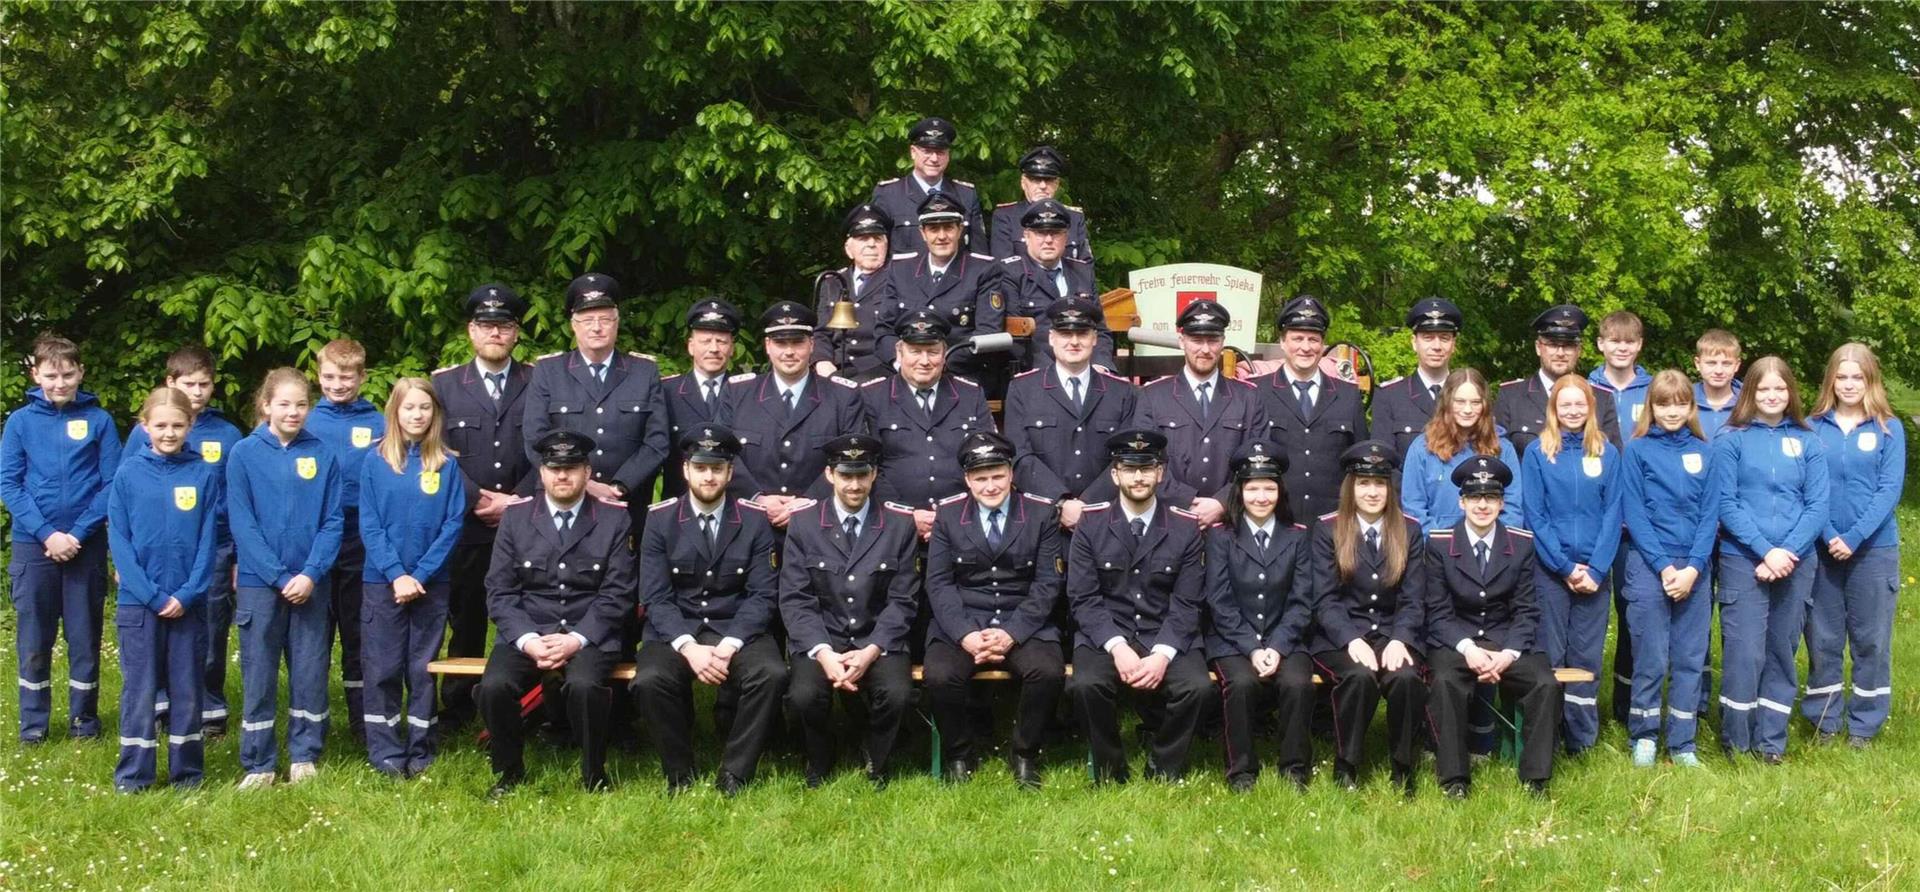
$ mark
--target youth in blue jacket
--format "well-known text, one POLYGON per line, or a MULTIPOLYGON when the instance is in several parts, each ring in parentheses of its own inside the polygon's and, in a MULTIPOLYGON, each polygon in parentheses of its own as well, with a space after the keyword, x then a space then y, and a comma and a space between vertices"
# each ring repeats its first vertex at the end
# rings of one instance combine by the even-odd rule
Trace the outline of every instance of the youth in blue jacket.
POLYGON ((1814 552, 1817 537, 1830 520, 1830 477, 1827 454, 1818 436, 1804 425, 1792 373, 1778 357, 1763 357, 1750 366, 1742 393, 1726 428, 1714 443, 1713 470, 1720 503, 1719 593, 1724 654, 1721 693, 1723 743, 1733 752, 1755 752, 1771 764, 1784 760, 1788 723, 1798 686, 1796 655, 1817 570, 1814 552))
MULTIPOLYGON (((1604 594, 1621 537, 1620 454, 1603 432, 1593 408, 1598 404, 1593 388, 1584 378, 1569 374, 1556 381, 1548 396, 1548 416, 1542 436, 1528 446, 1521 472, 1525 517, 1535 536, 1536 590, 1541 606, 1540 644, 1552 665, 1583 668, 1600 674, 1612 597, 1604 594)), ((1574 755, 1595 743, 1598 731, 1597 682, 1568 683, 1563 710, 1565 747, 1574 755)))
POLYGON ((203 775, 202 680, 206 649, 206 605, 216 566, 223 483, 221 469, 184 448, 192 409, 185 393, 164 387, 149 395, 141 415, 156 431, 149 444, 125 456, 110 487, 108 535, 119 579, 116 618, 122 676, 119 757, 114 776, 116 789, 133 792, 153 785, 157 774, 156 694, 161 690, 175 691, 178 707, 167 714, 170 780, 176 786, 196 786, 203 775))
POLYGON ((388 435, 371 450, 361 468, 359 535, 365 546, 362 669, 366 682, 363 717, 369 760, 375 769, 392 777, 411 777, 425 770, 433 759, 434 680, 427 669, 443 642, 450 599, 449 558, 463 531, 466 503, 464 478, 443 442, 444 410, 430 382, 418 377, 397 380, 386 407, 388 435))
POLYGON ((1670 758, 1678 765, 1697 768, 1696 734, 1711 622, 1711 561, 1718 528, 1718 497, 1710 464, 1712 448, 1700 434, 1695 400, 1684 373, 1667 369, 1655 377, 1645 406, 1651 417, 1626 447, 1621 470, 1621 507, 1629 534, 1623 584, 1627 605, 1626 633, 1633 637, 1628 735, 1634 742, 1634 763, 1646 768, 1654 763, 1661 726, 1662 687, 1668 685, 1666 741, 1670 758))
POLYGON ((83 374, 76 347, 66 339, 45 334, 34 342, 33 387, 25 405, 12 412, 0 433, 0 497, 11 515, 10 593, 15 609, 20 740, 31 743, 45 740, 52 715, 52 649, 63 628, 68 654, 69 736, 89 739, 101 733, 98 716, 99 652, 106 584, 107 543, 102 528, 107 515, 108 486, 122 453, 114 422, 92 394, 80 390, 83 374))
POLYGON ((257 403, 265 422, 236 446, 228 465, 228 506, 238 554, 239 578, 235 624, 240 629, 244 711, 241 745, 244 789, 273 784, 277 747, 274 734, 280 663, 284 654, 288 667, 290 779, 297 782, 312 776, 322 750, 327 721, 327 672, 331 655, 328 577, 334 566, 342 535, 341 474, 334 452, 303 427, 310 407, 310 382, 292 368, 270 371, 257 403))
MULTIPOLYGON (((1421 434, 1415 437, 1404 456, 1401 478, 1402 509, 1428 530, 1452 529, 1463 517, 1458 488, 1452 482, 1453 471, 1477 454, 1495 457, 1517 474, 1521 462, 1504 430, 1493 421, 1485 378, 1476 370, 1468 368, 1451 371, 1443 385, 1433 413, 1421 434), (1440 451, 1448 452, 1448 458, 1441 458, 1440 451)), ((1506 486, 1501 521, 1511 526, 1523 526, 1523 497, 1518 479, 1506 486)))
POLYGON ((328 342, 317 355, 320 398, 308 419, 308 429, 336 452, 342 481, 343 530, 333 573, 328 577, 331 620, 339 639, 341 654, 340 668, 351 736, 363 740, 362 619, 359 612, 364 601, 362 568, 365 556, 358 525, 360 471, 374 444, 386 435, 386 420, 378 408, 360 395, 366 379, 366 351, 357 342, 343 339, 328 342))
POLYGON ((1849 343, 1832 353, 1811 424, 1825 451, 1830 475, 1830 510, 1820 535, 1819 560, 1807 627, 1808 675, 1801 711, 1826 739, 1845 731, 1855 746, 1865 745, 1883 727, 1891 707, 1891 638, 1895 603, 1900 583, 1899 534, 1893 511, 1903 490, 1906 456, 1905 427, 1888 402, 1876 356, 1863 344, 1849 343), (1850 697, 1841 682, 1848 651, 1853 660, 1850 697))
POLYGON ((1633 379, 1624 387, 1616 387, 1607 376, 1607 366, 1603 364, 1590 371, 1588 381, 1597 391, 1610 394, 1614 401, 1620 426, 1623 432, 1634 429, 1645 410, 1648 389, 1653 381, 1652 376, 1642 367, 1636 364, 1633 368, 1633 379))

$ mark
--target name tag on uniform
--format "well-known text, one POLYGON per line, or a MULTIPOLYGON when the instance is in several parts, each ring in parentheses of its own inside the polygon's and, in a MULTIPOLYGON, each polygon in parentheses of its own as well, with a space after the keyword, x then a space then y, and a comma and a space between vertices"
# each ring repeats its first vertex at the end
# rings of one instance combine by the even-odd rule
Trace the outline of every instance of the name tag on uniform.
POLYGON ((210 440, 199 443, 199 451, 204 463, 217 463, 221 460, 223 453, 223 447, 219 441, 210 440))
POLYGON ((1701 473, 1704 467, 1703 456, 1699 453, 1683 453, 1681 457, 1684 470, 1690 474, 1696 475, 1701 473))
POLYGON ((1878 443, 1877 432, 1870 430, 1861 432, 1857 439, 1857 444, 1860 451, 1869 452, 1876 450, 1878 443))
POLYGON ((296 462, 296 472, 301 479, 313 480, 317 475, 317 460, 313 457, 297 457, 296 462))
POLYGON ((66 434, 71 440, 80 441, 86 439, 89 432, 89 424, 85 418, 69 420, 66 425, 66 434))
POLYGON ((1591 478, 1602 476, 1603 471, 1602 458, 1590 456, 1585 456, 1582 460, 1582 465, 1585 475, 1591 478))
POLYGON ((371 444, 373 436, 372 428, 356 426, 351 428, 351 443, 356 448, 362 449, 366 448, 371 444))
POLYGON ((185 486, 177 486, 173 488, 174 503, 177 509, 184 512, 193 510, 197 504, 197 487, 190 485, 185 486))
POLYGON ((436 495, 441 489, 441 473, 436 471, 423 471, 420 476, 420 490, 427 495, 436 495))
POLYGON ((1782 439, 1782 450, 1784 455, 1790 458, 1798 458, 1803 454, 1804 446, 1802 442, 1796 437, 1787 437, 1782 439))

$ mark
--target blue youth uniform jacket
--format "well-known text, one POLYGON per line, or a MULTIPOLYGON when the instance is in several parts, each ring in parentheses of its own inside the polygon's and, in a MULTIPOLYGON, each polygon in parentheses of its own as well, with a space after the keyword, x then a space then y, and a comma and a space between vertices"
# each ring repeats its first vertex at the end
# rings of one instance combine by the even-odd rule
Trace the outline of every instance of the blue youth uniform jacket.
POLYGON ((1817 434, 1786 419, 1777 426, 1754 421, 1743 427, 1727 427, 1714 442, 1713 471, 1720 500, 1720 523, 1724 539, 1752 560, 1759 561, 1775 546, 1804 557, 1811 553, 1818 535, 1829 522, 1830 478, 1825 451, 1817 434))
MULTIPOLYGON (((1459 503, 1459 489, 1452 483, 1451 475, 1458 466, 1480 454, 1469 448, 1462 448, 1449 460, 1444 462, 1428 447, 1425 435, 1421 433, 1409 446, 1402 470, 1401 493, 1403 511, 1417 520, 1425 530, 1449 530, 1463 519, 1464 513, 1459 503)), ((1500 521, 1510 526, 1523 526, 1523 489, 1520 478, 1521 463, 1504 431, 1496 428, 1500 446, 1499 458, 1516 476, 1505 489, 1500 521)))
POLYGON ((190 609, 204 600, 213 583, 224 482, 221 468, 184 449, 170 456, 162 456, 149 447, 127 455, 120 464, 109 490, 109 546, 119 578, 117 604, 160 611, 171 597, 190 609))
POLYGON ((60 407, 48 402, 38 386, 27 391, 28 402, 13 412, 0 430, 0 498, 12 516, 12 541, 26 543, 42 543, 55 532, 66 532, 83 541, 99 529, 107 517, 108 487, 119 463, 122 449, 115 423, 93 394, 81 391, 60 407))
MULTIPOLYGON (((342 505, 346 511, 357 510, 359 503, 360 464, 374 443, 384 437, 386 429, 384 414, 364 397, 346 403, 336 403, 323 397, 313 408, 306 423, 306 429, 334 451, 341 476, 342 488, 342 505)), ((357 530, 345 530, 346 534, 357 535, 357 530)))
POLYGON ((1869 420, 1848 431, 1842 431, 1830 411, 1808 420, 1824 447, 1830 478, 1830 511, 1820 536, 1823 542, 1839 537, 1854 551, 1866 547, 1894 547, 1900 543, 1894 512, 1904 485, 1906 453, 1904 424, 1896 417, 1883 426, 1878 420, 1869 420))
POLYGON ((1621 504, 1632 548, 1654 570, 1693 568, 1704 575, 1710 573, 1713 544, 1718 532, 1718 495, 1711 466, 1712 446, 1685 429, 1669 432, 1654 426, 1646 436, 1628 440, 1621 472, 1621 504))
POLYGON ((1541 565, 1561 577, 1568 575, 1576 564, 1585 564, 1592 579, 1604 587, 1620 545, 1622 522, 1619 481, 1621 460, 1619 451, 1608 441, 1599 457, 1586 456, 1581 432, 1562 433, 1563 447, 1551 462, 1541 449, 1539 439, 1529 445, 1523 464, 1522 476, 1527 526, 1535 535, 1535 551, 1541 565))
POLYGON ((227 495, 231 529, 236 545, 240 586, 282 588, 298 574, 317 581, 331 569, 339 553, 343 524, 340 472, 333 451, 305 429, 286 445, 264 424, 235 446, 227 467, 227 495))
POLYGON ((417 444, 409 444, 403 471, 396 473, 376 448, 369 451, 360 471, 361 506, 358 516, 358 533, 367 551, 361 581, 374 584, 390 583, 405 574, 424 584, 446 581, 450 576, 447 561, 462 532, 465 514, 465 485, 454 456, 447 453, 443 467, 432 472, 424 469, 417 444))

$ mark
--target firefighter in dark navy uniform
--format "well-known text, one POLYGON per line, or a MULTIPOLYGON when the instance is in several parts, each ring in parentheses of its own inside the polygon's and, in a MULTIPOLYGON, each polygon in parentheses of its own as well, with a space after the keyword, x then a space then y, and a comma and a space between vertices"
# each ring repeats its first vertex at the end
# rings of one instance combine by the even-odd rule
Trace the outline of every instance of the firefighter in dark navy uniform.
POLYGON ((1431 418, 1447 377, 1463 318, 1461 312, 1453 303, 1442 298, 1427 298, 1415 303, 1408 312, 1406 322, 1417 361, 1414 373, 1382 383, 1374 389, 1371 399, 1371 431, 1379 438, 1392 444, 1404 462, 1409 448, 1431 418))
POLYGON ((742 373, 730 377, 725 396, 725 419, 742 442, 731 490, 760 504, 777 530, 786 528, 790 503, 803 498, 822 500, 832 491, 822 474, 825 464, 824 444, 845 434, 866 431, 866 416, 855 384, 847 378, 822 376, 808 367, 808 344, 815 332, 815 313, 793 301, 779 301, 768 307, 760 318, 770 369, 765 373, 742 373))
POLYGON ((727 372, 741 320, 740 311, 729 302, 716 298, 708 298, 697 302, 687 311, 685 323, 688 330, 687 351, 691 364, 689 371, 664 378, 661 383, 664 390, 669 427, 670 449, 661 471, 663 496, 672 497, 686 491, 680 469, 685 457, 677 448, 685 433, 697 426, 719 420, 722 413, 722 397, 728 377, 727 372))
MULTIPOLYGON (((1043 145, 1029 150, 1018 162, 1023 200, 998 204, 993 211, 990 235, 993 257, 1006 257, 1027 254, 1022 234, 1021 218, 1039 200, 1056 198, 1065 166, 1064 160, 1054 147, 1043 145)), ((1090 274, 1094 257, 1090 245, 1085 215, 1081 207, 1065 206, 1070 217, 1065 257, 1088 261, 1090 274)))
POLYGON ((1302 295, 1285 304, 1279 322, 1285 354, 1284 367, 1253 382, 1263 402, 1270 427, 1268 438, 1281 445, 1290 459, 1285 480, 1295 518, 1315 518, 1336 508, 1343 475, 1340 457, 1343 452, 1369 436, 1362 396, 1355 385, 1327 376, 1320 368, 1330 316, 1318 298, 1302 295))
POLYGON ((944 195, 959 203, 965 214, 965 251, 988 251, 984 219, 977 191, 973 184, 947 176, 951 148, 957 137, 957 129, 950 121, 939 117, 926 117, 910 126, 908 143, 912 166, 907 175, 883 181, 875 185, 870 202, 889 214, 894 224, 892 244, 896 254, 924 251, 917 218, 918 207, 930 195, 944 195))
POLYGON ((1050 325, 1047 336, 1056 360, 1052 365, 1018 374, 1008 386, 1005 402, 1006 433, 1016 452, 1016 482, 1022 491, 1057 500, 1062 527, 1072 529, 1088 499, 1084 496, 1102 482, 1110 489, 1106 441, 1128 425, 1135 411, 1136 393, 1131 381, 1092 366, 1100 306, 1088 298, 1077 296, 1057 300, 1048 310, 1050 325))
MULTIPOLYGON (((1030 342, 1015 349, 1015 367, 1040 368, 1051 360, 1046 311, 1059 299, 1080 294, 1094 299, 1097 290, 1091 261, 1074 259, 1066 253, 1071 217, 1067 207, 1051 198, 1034 202, 1020 218, 1025 252, 999 258, 1000 281, 997 287, 1004 292, 1007 316, 1033 317, 1036 325, 1030 342)), ((1097 342, 1093 364, 1109 370, 1115 369, 1113 340, 1102 314, 1095 318, 1097 342)))

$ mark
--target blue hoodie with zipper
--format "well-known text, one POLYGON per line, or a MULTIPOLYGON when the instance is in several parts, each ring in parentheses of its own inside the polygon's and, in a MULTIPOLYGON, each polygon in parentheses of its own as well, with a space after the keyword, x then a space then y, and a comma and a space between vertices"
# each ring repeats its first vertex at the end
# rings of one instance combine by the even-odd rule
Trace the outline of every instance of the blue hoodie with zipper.
POLYGON ((45 397, 40 386, 29 389, 26 403, 9 415, 0 431, 0 499, 11 514, 13 542, 42 543, 55 532, 64 532, 84 541, 107 520, 109 485, 121 459, 122 445, 114 421, 92 393, 77 390, 73 399, 57 407, 45 397))
POLYGON ((213 583, 224 482, 220 467, 206 462, 199 453, 184 450, 166 457, 147 446, 124 457, 110 487, 108 532, 110 549, 120 579, 116 604, 143 607, 158 613, 172 597, 189 609, 204 601, 213 583))
POLYGON ((418 444, 408 444, 403 471, 396 473, 375 447, 363 462, 360 482, 361 504, 357 529, 367 552, 361 581, 383 585, 407 574, 423 584, 442 582, 450 577, 447 560, 463 529, 466 508, 464 480, 452 454, 446 454, 444 466, 433 472, 423 468, 418 444))
POLYGON ((343 525, 341 476, 333 451, 312 434, 303 429, 286 445, 264 423, 236 445, 227 466, 227 502, 238 561, 240 586, 282 588, 298 574, 317 581, 332 568, 339 551, 343 525))
MULTIPOLYGON (((194 420, 187 434, 185 450, 218 470, 224 476, 224 461, 231 455, 232 449, 245 434, 219 410, 210 406, 201 411, 194 420)), ((124 454, 131 455, 151 447, 151 440, 143 424, 137 422, 129 433, 124 454)), ((232 541, 224 498, 217 505, 219 543, 224 546, 230 546, 232 541)))
POLYGON ((1773 547, 1783 548, 1803 558, 1811 555, 1818 535, 1829 522, 1831 483, 1826 452, 1819 437, 1812 431, 1785 419, 1772 425, 1755 420, 1742 427, 1727 426, 1714 442, 1713 471, 1720 500, 1719 520, 1724 539, 1754 561, 1762 560, 1773 547))
POLYGON ((1614 400, 1622 439, 1630 438, 1645 408, 1645 402, 1653 378, 1637 363, 1633 369, 1633 378, 1625 388, 1616 388, 1607 375, 1607 366, 1603 364, 1589 372, 1588 381, 1597 391, 1611 394, 1614 400))
POLYGON ((1885 423, 1870 418, 1849 431, 1843 431, 1831 411, 1808 419, 1825 450, 1830 477, 1830 512, 1821 532, 1821 542, 1840 537, 1851 549, 1899 546, 1899 530, 1893 514, 1903 489, 1906 463, 1905 428, 1897 416, 1885 423))
MULTIPOLYGON (((359 502, 360 467, 372 446, 385 435, 385 417, 378 407, 363 397, 346 403, 337 403, 322 397, 307 418, 306 429, 334 451, 342 481, 342 505, 346 511, 358 510, 359 502)), ((345 530, 347 535, 357 535, 357 530, 345 530)))
POLYGON ((1719 528, 1718 499, 1711 463, 1712 446, 1687 429, 1667 431, 1654 425, 1645 436, 1629 439, 1623 458, 1621 504, 1632 547, 1653 571, 1693 568, 1705 577, 1710 572, 1713 547, 1719 528))
POLYGON ((1622 526, 1620 475, 1620 453, 1610 442, 1604 442, 1600 457, 1586 456, 1582 432, 1562 432, 1562 447, 1554 460, 1549 460, 1540 446, 1545 437, 1528 445, 1521 474, 1524 508, 1529 527, 1535 535, 1535 548, 1540 564, 1562 578, 1570 574, 1576 564, 1586 564, 1590 578, 1604 589, 1620 545, 1622 526))

